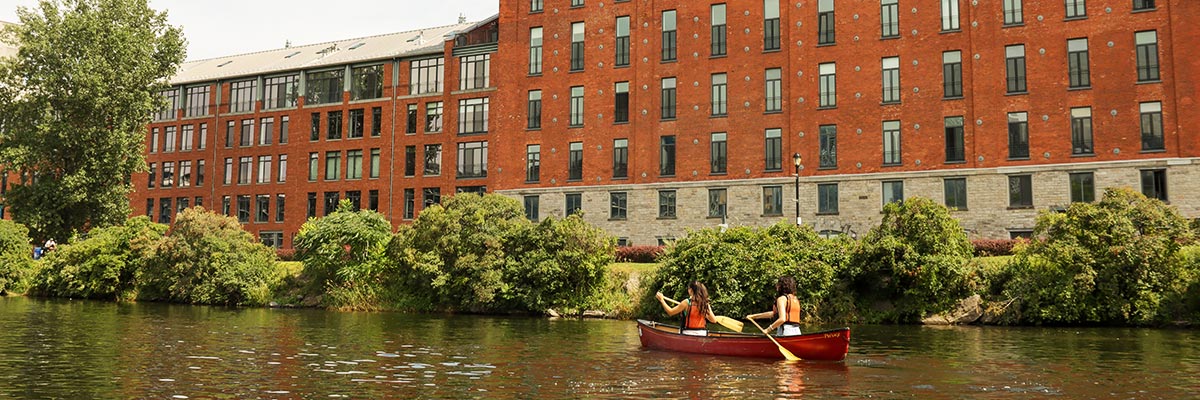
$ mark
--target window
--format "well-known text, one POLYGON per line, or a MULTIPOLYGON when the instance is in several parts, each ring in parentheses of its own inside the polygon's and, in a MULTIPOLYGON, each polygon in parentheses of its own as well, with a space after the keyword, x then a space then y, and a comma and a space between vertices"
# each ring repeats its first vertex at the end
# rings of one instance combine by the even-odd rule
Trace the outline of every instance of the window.
POLYGON ((782 186, 765 186, 763 189, 763 216, 777 216, 782 215, 783 211, 782 206, 782 186))
POLYGON ((959 20, 959 0, 941 0, 941 31, 956 31, 960 29, 959 20))
POLYGON ((573 142, 569 144, 569 163, 568 180, 577 181, 582 179, 583 161, 583 147, 582 142, 573 142))
POLYGON ((362 164, 363 154, 362 150, 348 150, 346 153, 346 159, 347 163, 346 170, 346 179, 350 180, 353 179, 362 179, 362 164))
POLYGON ((458 144, 457 169, 457 178, 482 178, 487 176, 488 144, 485 140, 485 142, 470 142, 458 144))
POLYGON ((530 145, 527 145, 526 162, 526 182, 538 182, 540 179, 540 145, 534 144, 530 145))
POLYGON ((308 179, 311 183, 311 181, 316 181, 318 176, 319 166, 319 153, 313 152, 309 154, 309 170, 308 179))
POLYGON ((269 221, 270 215, 269 203, 270 195, 256 195, 256 205, 257 211, 255 214, 255 222, 260 223, 264 223, 269 221))
POLYGON ((1140 116, 1142 151, 1156 151, 1165 149, 1164 143, 1162 119, 1162 108, 1160 102, 1146 102, 1140 104, 1140 116))
POLYGON ((459 100, 459 134, 488 133, 489 98, 485 97, 483 98, 465 99, 459 100))
POLYGON ((406 112, 406 123, 405 134, 414 134, 417 132, 418 110, 418 106, 415 104, 408 104, 406 112))
POLYGON ((231 113, 253 112, 254 108, 256 80, 246 80, 244 81, 232 82, 230 85, 231 90, 230 109, 231 113))
POLYGON ((1068 40, 1069 84, 1071 88, 1082 88, 1090 86, 1090 75, 1088 57, 1088 43, 1086 38, 1068 40))
POLYGON ((628 139, 615 139, 613 143, 613 178, 628 178, 628 139))
POLYGON ((711 28, 711 56, 716 57, 726 55, 727 51, 726 24, 726 6, 723 2, 719 4, 714 4, 710 6, 711 28))
POLYGON ((1022 0, 1003 0, 1004 25, 1019 25, 1023 23, 1022 0))
POLYGON ((336 211, 340 198, 340 192, 324 192, 324 211, 323 215, 328 215, 332 214, 336 211))
POLYGON ((153 128, 151 135, 151 143, 149 149, 149 153, 153 154, 158 152, 159 140, 159 128, 153 128))
POLYGON ((819 65, 819 107, 836 107, 836 67, 835 63, 824 63, 819 65))
POLYGON ((898 0, 881 0, 881 38, 894 38, 899 37, 898 4, 898 0))
POLYGON ((288 158, 288 154, 280 154, 278 157, 279 160, 277 174, 277 182, 282 183, 286 182, 287 162, 288 158))
POLYGON ((383 65, 379 65, 365 66, 352 68, 351 72, 352 76, 352 95, 351 100, 357 100, 374 99, 383 97, 383 65))
POLYGON ((176 136, 177 128, 174 126, 165 127, 165 131, 163 147, 163 152, 174 152, 176 143, 176 136))
POLYGON ((490 54, 477 55, 460 57, 460 90, 482 89, 490 86, 490 54))
POLYGON ((348 199, 354 209, 361 209, 361 191, 348 191, 345 193, 347 201, 348 199))
POLYGON ((566 193, 565 196, 565 215, 568 216, 578 213, 582 208, 582 194, 578 193, 566 193))
POLYGON ((712 133, 710 141, 710 162, 711 168, 710 172, 713 174, 723 174, 727 172, 727 152, 726 133, 712 133))
MULTIPOLYGON (((207 141, 208 123, 201 123, 199 131, 199 149, 205 149, 207 146, 207 141)), ((286 123, 286 117, 284 117, 286 123)))
MULTIPOLYGON (((381 165, 381 148, 374 148, 370 150, 369 171, 369 178, 375 179, 380 177, 381 165)), ((440 150, 440 144, 439 147, 440 150)))
POLYGON ((534 222, 538 221, 539 217, 539 196, 535 195, 523 196, 524 204, 524 209, 526 218, 534 222))
POLYGON ((272 77, 264 79, 264 100, 263 109, 274 109, 296 107, 299 94, 299 79, 298 74, 294 74, 284 76, 272 77))
POLYGON ((530 11, 531 13, 536 12, 542 12, 543 10, 543 0, 531 0, 530 3, 530 11))
POLYGON ((423 176, 437 176, 441 174, 442 154, 442 144, 431 144, 424 146, 424 159, 423 176))
POLYGON ((1155 8, 1155 0, 1133 0, 1133 10, 1136 11, 1147 10, 1151 10, 1155 8))
POLYGON ((422 198, 423 208, 427 208, 433 205, 440 204, 441 201, 440 188, 433 187, 435 188, 424 188, 423 191, 422 198))
POLYGON ((614 192, 610 194, 610 219, 615 220, 623 220, 627 218, 627 193, 623 192, 614 192))
POLYGON ((901 100, 900 72, 899 67, 899 57, 882 58, 882 103, 899 103, 901 100))
POLYGON ((179 107, 179 88, 172 88, 160 91, 159 95, 163 100, 162 107, 153 116, 153 120, 157 121, 170 120, 176 119, 176 111, 179 107))
POLYGON ((708 210, 708 217, 713 218, 724 218, 727 214, 727 189, 709 189, 708 192, 709 205, 708 210))
MULTIPOLYGON (((317 214, 316 212, 317 204, 317 193, 309 192, 307 195, 307 218, 315 218, 317 214)), ((228 200, 228 196, 227 195, 225 199, 228 200)), ((226 201, 227 205, 229 203, 226 201)), ((228 210, 228 207, 225 209, 228 210)))
POLYGON ((571 7, 582 7, 584 4, 584 0, 571 0, 571 4, 570 2, 571 7))
MULTIPOLYGON (((253 170, 253 157, 246 156, 239 158, 238 184, 242 185, 251 183, 251 181, 253 170)), ((164 163, 164 176, 166 173, 166 166, 164 163)))
POLYGON ((1008 113, 1009 159, 1029 159, 1029 142, 1027 112, 1017 112, 1015 113, 1008 113))
POLYGON ((834 0, 818 0, 818 45, 831 45, 835 43, 834 8, 834 0))
POLYGON ((836 125, 824 125, 819 127, 819 168, 837 168, 837 129, 836 125))
POLYGON ((443 91, 443 84, 442 79, 444 71, 444 58, 432 58, 430 59, 418 60, 410 62, 410 95, 414 95, 434 93, 439 93, 443 91))
POLYGON ((614 66, 628 66, 630 58, 630 16, 622 16, 616 18, 616 32, 615 55, 614 66))
POLYGON ((530 31, 529 58, 529 75, 539 75, 542 73, 543 31, 543 27, 532 27, 530 31))
POLYGON ((1071 108, 1072 149, 1072 155, 1089 155, 1094 153, 1091 108, 1089 107, 1071 108))
POLYGON ((944 200, 946 207, 952 210, 967 210, 967 199, 966 178, 947 178, 943 180, 944 186, 944 200))
POLYGON ((584 67, 585 33, 585 27, 584 22, 576 22, 571 24, 571 48, 570 71, 582 71, 584 67))
POLYGON ((663 78, 661 82, 661 104, 660 109, 661 115, 661 119, 666 120, 671 120, 676 118, 676 78, 672 77, 667 78, 663 78))
POLYGON ((1017 175, 1015 176, 1009 176, 1009 192, 1010 208, 1029 208, 1033 207, 1032 194, 1032 184, 1031 175, 1017 175))
POLYGON ((403 198, 404 204, 403 215, 402 219, 413 219, 415 215, 415 189, 409 188, 403 189, 403 198))
POLYGON ((260 146, 272 144, 274 125, 274 117, 268 117, 266 118, 261 118, 259 122, 260 122, 259 144, 260 146))
POLYGON ((432 102, 426 103, 426 109, 425 132, 428 133, 432 133, 441 132, 443 124, 442 122, 443 108, 443 103, 439 101, 440 102, 432 102))
POLYGON ((945 144, 946 163, 965 162, 964 145, 964 130, 963 126, 964 118, 960 116, 948 117, 944 118, 945 144))
POLYGON ((1065 15, 1067 19, 1078 18, 1082 18, 1086 17, 1086 7, 1085 0, 1065 0, 1065 9, 1066 7, 1065 15))
POLYGON ((145 213, 151 221, 154 221, 154 199, 150 198, 152 199, 147 199, 146 205, 146 209, 145 213))
POLYGON ((185 117, 197 117, 204 116, 209 114, 210 85, 205 85, 201 86, 191 87, 185 89, 185 117))
POLYGON ((765 141, 764 145, 765 153, 765 171, 782 171, 782 130, 777 128, 773 128, 765 130, 765 141))
POLYGON ((629 121, 629 82, 618 82, 615 86, 614 123, 625 123, 629 121))
POLYGON ((405 157, 404 176, 411 177, 415 175, 416 157, 416 146, 409 145, 405 147, 405 157))
POLYGON ((1141 171, 1141 181, 1142 193, 1149 198, 1156 199, 1166 202, 1168 199, 1166 170, 1160 169, 1155 170, 1145 170, 1141 171))
POLYGON ((274 232, 268 232, 264 231, 259 233, 259 240, 263 245, 274 249, 278 249, 282 248, 283 244, 283 232, 276 231, 274 232))
POLYGON ((779 0, 764 0, 764 43, 763 47, 764 51, 768 51, 779 50, 781 45, 780 36, 780 11, 779 0))
POLYGON ((237 126, 237 122, 232 120, 227 122, 227 126, 224 145, 226 148, 230 148, 234 146, 235 141, 235 137, 237 126))
POLYGON ((258 167, 256 184, 265 184, 270 182, 271 172, 272 156, 258 156, 258 167))
MULTIPOLYGON (((372 110, 371 137, 381 137, 382 115, 382 107, 373 107, 372 110)), ((281 140, 281 144, 285 141, 281 140)))
POLYGON ((904 188, 903 181, 884 181, 882 184, 882 201, 885 206, 888 204, 895 202, 900 202, 904 200, 903 190, 904 188))
POLYGON ((224 161, 223 180, 223 184, 227 185, 231 184, 232 180, 233 172, 233 158, 225 158, 224 161))
POLYGON ((818 194, 818 205, 817 214, 823 215, 834 214, 839 214, 838 183, 817 184, 818 194))
POLYGON ((676 136, 662 136, 660 139, 660 176, 675 176, 676 152, 676 136))
POLYGON ((174 172, 174 162, 162 162, 162 174, 161 187, 168 188, 174 186, 175 177, 174 172))
POLYGON ((765 70, 765 112, 780 112, 782 109, 782 85, 781 81, 782 73, 780 68, 773 68, 765 70))
POLYGON ((961 51, 943 51, 943 86, 945 98, 959 98, 963 96, 963 83, 961 57, 961 51))
MULTIPOLYGON (((255 121, 252 119, 246 119, 241 121, 241 128, 239 138, 239 147, 250 147, 253 143, 255 121)), ((168 128, 168 136, 173 137, 172 132, 168 128)))
POLYGON ((676 18, 676 10, 667 10, 662 12, 662 31, 661 60, 664 62, 675 61, 677 58, 677 41, 676 18))
POLYGON ((173 216, 175 214, 171 206, 172 198, 161 198, 160 201, 159 223, 170 224, 173 216))
POLYGON ((329 151, 325 153, 325 181, 335 181, 339 179, 341 175, 341 151, 329 151))
POLYGON ((328 112, 327 117, 328 122, 327 127, 327 140, 340 140, 342 137, 342 111, 332 111, 328 112))
POLYGON ((710 101, 711 111, 711 115, 715 117, 727 115, 727 75, 724 73, 711 74, 711 97, 710 101))
POLYGON ((306 78, 306 105, 312 105, 334 103, 341 103, 344 89, 344 68, 319 72, 307 73, 306 78))
POLYGON ((149 163, 147 188, 155 188, 156 184, 156 163, 149 163))
POLYGON ((1007 93, 1022 93, 1026 92, 1026 77, 1025 54, 1024 45, 1012 45, 1006 47, 1006 66, 1007 88, 1007 93))
POLYGON ((241 223, 248 223, 250 219, 251 209, 250 211, 251 204, 250 202, 251 200, 249 195, 236 195, 237 211, 237 220, 241 223))
POLYGON ((1095 199, 1095 193, 1094 174, 1091 172, 1084 172, 1080 173, 1073 173, 1069 174, 1070 197, 1070 202, 1093 202, 1095 199))
MULTIPOLYGON (((205 179, 205 160, 197 160, 196 169, 196 175, 195 186, 203 186, 205 179)), ((196 205, 200 205, 198 201, 196 205)))
POLYGON ((884 121, 882 129, 883 135, 883 165, 901 165, 901 125, 900 121, 884 121))
POLYGON ((659 207, 658 218, 665 219, 673 219, 677 217, 677 194, 675 190, 660 190, 658 193, 658 203, 659 207))
POLYGON ((321 114, 317 112, 311 113, 310 134, 310 141, 318 141, 320 136, 320 128, 321 114))
POLYGON ((541 129, 542 105, 542 94, 541 90, 531 90, 528 94, 527 117, 527 129, 541 129))
POLYGON ((349 111, 349 131, 347 137, 350 138, 362 138, 364 133, 364 109, 355 109, 349 111))
POLYGON ((1135 33, 1138 80, 1138 82, 1158 81, 1160 79, 1158 53, 1157 36, 1156 31, 1145 31, 1135 33))
POLYGON ((584 108, 584 88, 581 86, 575 86, 570 88, 570 102, 569 127, 582 127, 584 118, 583 116, 584 108))

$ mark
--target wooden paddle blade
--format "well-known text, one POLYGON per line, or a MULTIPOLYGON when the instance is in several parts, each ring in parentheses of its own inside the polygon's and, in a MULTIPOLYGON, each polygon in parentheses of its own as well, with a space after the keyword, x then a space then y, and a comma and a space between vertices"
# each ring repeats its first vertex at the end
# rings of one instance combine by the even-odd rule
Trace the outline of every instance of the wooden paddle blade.
POLYGON ((753 324, 769 339, 776 344, 778 349, 787 361, 800 361, 801 359, 795 355, 785 348, 760 325, 753 319, 750 319, 753 324))
POLYGON ((717 322, 724 327, 732 331, 738 332, 742 332, 744 325, 744 323, 729 317, 725 316, 716 316, 717 322))

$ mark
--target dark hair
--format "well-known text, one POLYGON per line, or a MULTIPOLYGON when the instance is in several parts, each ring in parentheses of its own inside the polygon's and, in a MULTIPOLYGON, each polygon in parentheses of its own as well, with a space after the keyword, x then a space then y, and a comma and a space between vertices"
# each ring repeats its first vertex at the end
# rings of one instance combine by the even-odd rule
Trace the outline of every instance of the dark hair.
POLYGON ((694 281, 689 284, 688 288, 692 291, 691 305, 697 308, 696 309, 706 313, 708 305, 709 299, 708 293, 706 287, 698 281, 694 281))
POLYGON ((781 296, 789 294, 795 294, 796 290, 796 283, 794 278, 790 276, 783 276, 778 279, 776 286, 777 291, 779 294, 781 296))

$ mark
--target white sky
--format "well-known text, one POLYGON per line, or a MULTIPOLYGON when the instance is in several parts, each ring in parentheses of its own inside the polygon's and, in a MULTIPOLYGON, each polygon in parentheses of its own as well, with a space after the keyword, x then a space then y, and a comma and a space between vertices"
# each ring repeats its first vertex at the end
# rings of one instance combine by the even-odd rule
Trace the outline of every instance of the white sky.
MULTIPOLYGON (((188 60, 204 59, 271 49, 282 48, 289 39, 294 46, 454 24, 461 12, 469 21, 478 21, 497 13, 499 0, 291 0, 148 0, 152 8, 167 11, 170 23, 181 27, 188 42, 188 60)), ((2 0, 0 7, 0 20, 19 23, 16 13, 17 6, 32 7, 38 5, 38 0, 2 0)))

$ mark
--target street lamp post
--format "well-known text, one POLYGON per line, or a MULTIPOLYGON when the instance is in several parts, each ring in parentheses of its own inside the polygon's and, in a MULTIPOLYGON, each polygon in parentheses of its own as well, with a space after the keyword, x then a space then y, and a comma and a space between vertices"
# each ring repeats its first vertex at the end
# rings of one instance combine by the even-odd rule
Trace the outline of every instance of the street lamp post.
POLYGON ((796 225, 801 225, 799 192, 800 193, 799 185, 800 177, 800 173, 802 158, 799 153, 794 153, 792 157, 793 159, 795 171, 795 189, 796 221, 796 225))

